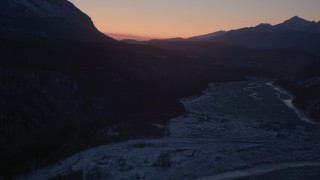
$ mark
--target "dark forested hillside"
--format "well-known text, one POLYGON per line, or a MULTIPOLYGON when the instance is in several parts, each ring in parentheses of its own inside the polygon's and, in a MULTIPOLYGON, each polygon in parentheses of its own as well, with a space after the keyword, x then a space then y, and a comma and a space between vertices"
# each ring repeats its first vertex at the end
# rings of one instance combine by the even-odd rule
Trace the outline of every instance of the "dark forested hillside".
POLYGON ((150 40, 152 41, 140 42, 136 42, 134 43, 146 44, 168 49, 182 52, 197 61, 205 64, 216 65, 231 68, 235 70, 243 72, 244 74, 251 75, 275 77, 280 77, 297 74, 304 68, 316 63, 320 62, 320 58, 315 54, 306 51, 285 49, 262 49, 246 48, 227 44, 204 41, 178 41, 156 40, 150 40))
POLYGON ((151 125, 156 122, 165 123, 168 118, 178 115, 184 111, 179 99, 202 91, 209 81, 220 81, 241 79, 241 76, 235 76, 230 73, 224 73, 222 69, 215 66, 205 66, 201 63, 195 62, 178 52, 165 50, 149 46, 101 43, 83 43, 33 39, 17 40, 2 38, 0 47, 1 53, 0 70, 1 96, 0 100, 1 112, 0 142, 2 147, 1 153, 1 173, 12 174, 28 170, 72 152, 95 145, 123 139, 145 136, 164 136, 167 130, 151 125), (111 127, 120 133, 114 136, 103 131, 111 127))

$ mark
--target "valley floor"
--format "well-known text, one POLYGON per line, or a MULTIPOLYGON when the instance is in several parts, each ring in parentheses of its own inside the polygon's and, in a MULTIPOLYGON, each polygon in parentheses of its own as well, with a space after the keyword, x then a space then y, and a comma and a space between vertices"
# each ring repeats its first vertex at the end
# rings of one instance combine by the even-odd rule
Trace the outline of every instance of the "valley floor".
MULTIPOLYGON (((141 139, 97 147, 81 152, 51 166, 39 170, 28 176, 22 177, 20 179, 42 179, 56 177, 62 177, 81 176, 86 179, 198 179, 239 179, 250 179, 254 176, 268 178, 285 176, 290 177, 290 169, 296 172, 301 172, 300 175, 320 167, 320 157, 319 153, 320 145, 320 126, 309 119, 291 105, 290 94, 274 85, 270 80, 253 78, 248 81, 210 84, 208 89, 201 96, 187 98, 182 100, 187 113, 170 121, 168 125, 171 133, 168 137, 157 139, 141 139)), ((320 178, 320 174, 313 174, 313 178, 320 178)))

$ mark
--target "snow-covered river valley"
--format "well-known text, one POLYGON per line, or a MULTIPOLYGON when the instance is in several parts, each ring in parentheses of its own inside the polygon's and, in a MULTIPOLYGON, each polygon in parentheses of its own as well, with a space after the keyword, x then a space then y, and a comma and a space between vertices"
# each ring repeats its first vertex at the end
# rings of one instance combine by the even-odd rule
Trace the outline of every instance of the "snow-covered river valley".
POLYGON ((76 173, 80 174, 85 179, 150 179, 154 180, 173 179, 233 179, 254 176, 289 168, 310 167, 320 167, 320 126, 316 124, 292 105, 290 94, 274 85, 270 80, 253 78, 247 81, 224 83, 215 83, 209 84, 209 88, 200 96, 187 98, 182 100, 186 110, 185 114, 171 120, 168 124, 171 134, 161 139, 146 139, 130 140, 125 142, 101 146, 78 153, 49 167, 41 169, 26 177, 20 177, 24 179, 44 179, 55 176, 76 173))

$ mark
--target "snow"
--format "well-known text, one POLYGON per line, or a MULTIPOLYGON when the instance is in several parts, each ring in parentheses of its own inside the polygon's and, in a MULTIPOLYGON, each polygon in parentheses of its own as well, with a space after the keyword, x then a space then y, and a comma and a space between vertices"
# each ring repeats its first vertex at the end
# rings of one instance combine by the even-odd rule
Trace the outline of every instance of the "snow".
MULTIPOLYGON (((24 13, 31 13, 40 17, 67 17, 71 16, 75 14, 78 14, 82 13, 69 2, 66 0, 12 0, 7 2, 11 3, 9 5, 9 6, 14 7, 23 7, 24 9, 24 13)), ((10 12, 13 13, 15 12, 10 12)), ((23 12, 18 12, 21 13, 23 12)))
POLYGON ((298 163, 292 163, 280 164, 272 165, 260 166, 246 169, 242 170, 238 170, 224 173, 218 174, 217 175, 200 178, 196 179, 199 180, 223 180, 235 178, 252 176, 257 175, 263 174, 274 171, 285 169, 298 167, 313 166, 320 166, 320 162, 300 162, 298 163))
POLYGON ((101 146, 78 153, 49 167, 41 169, 20 179, 44 179, 58 175, 81 170, 86 179, 133 179, 194 179, 203 177, 207 178, 236 177, 271 171, 287 167, 295 167, 307 165, 320 166, 318 153, 320 133, 318 128, 301 121, 294 111, 286 106, 281 98, 289 98, 286 92, 264 79, 253 79, 243 82, 221 83, 209 84, 209 87, 202 96, 186 98, 182 100, 187 113, 171 120, 168 125, 171 132, 170 136, 158 139, 146 139, 130 140, 125 142, 101 146), (159 159, 165 161, 167 166, 159 166, 159 159), (317 161, 314 165, 309 161, 317 161))

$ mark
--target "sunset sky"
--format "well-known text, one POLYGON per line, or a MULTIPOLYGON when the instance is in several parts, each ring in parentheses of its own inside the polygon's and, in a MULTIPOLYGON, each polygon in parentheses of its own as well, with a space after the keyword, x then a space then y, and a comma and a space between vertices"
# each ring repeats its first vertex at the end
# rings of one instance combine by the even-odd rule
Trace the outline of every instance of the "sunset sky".
POLYGON ((119 39, 129 38, 138 39, 163 38, 176 37, 187 37, 204 34, 220 30, 227 30, 250 26, 254 26, 262 22, 276 24, 281 22, 296 15, 309 20, 320 21, 320 0, 69 0, 90 16, 99 30, 109 35, 119 39))

